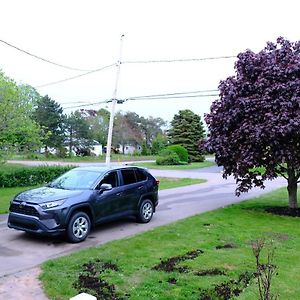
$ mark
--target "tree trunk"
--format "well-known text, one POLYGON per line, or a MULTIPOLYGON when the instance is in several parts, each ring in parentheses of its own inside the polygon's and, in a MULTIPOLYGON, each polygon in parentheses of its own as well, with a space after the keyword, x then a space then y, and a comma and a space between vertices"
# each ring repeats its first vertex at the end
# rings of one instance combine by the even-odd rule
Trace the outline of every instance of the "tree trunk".
POLYGON ((290 179, 288 182, 288 188, 287 186, 289 201, 289 208, 294 209, 298 208, 297 197, 297 181, 290 182, 290 179))
POLYGON ((45 146, 45 156, 48 157, 49 155, 49 151, 47 146, 45 146))
POLYGON ((288 172, 287 170, 288 176, 288 186, 287 188, 288 192, 289 204, 289 208, 294 209, 298 208, 297 197, 297 182, 298 178, 296 177, 296 173, 294 169, 293 168, 288 166, 288 172))

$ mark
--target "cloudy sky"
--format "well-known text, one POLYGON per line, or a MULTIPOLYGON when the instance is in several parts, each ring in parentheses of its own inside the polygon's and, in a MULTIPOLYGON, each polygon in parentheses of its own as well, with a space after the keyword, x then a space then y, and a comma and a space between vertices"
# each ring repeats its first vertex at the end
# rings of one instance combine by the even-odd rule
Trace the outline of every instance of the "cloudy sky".
MULTIPOLYGON (((216 90, 220 80, 234 74, 234 58, 167 62, 150 62, 148 61, 198 59, 215 57, 234 56, 248 48, 256 52, 265 47, 267 41, 275 41, 279 35, 294 41, 299 40, 299 16, 300 4, 295 0, 275 1, 262 0, 242 1, 189 1, 172 1, 112 0, 108 1, 44 0, 1 0, 0 39, 35 55, 56 63, 81 70, 71 70, 50 64, 23 53, 1 42, 0 47, 0 69, 19 83, 26 83, 37 88, 41 95, 48 95, 66 108, 74 106, 105 101, 112 98, 116 76, 116 63, 119 59, 120 37, 124 34, 119 84, 117 98, 123 99, 138 96, 216 90), (112 64, 112 66, 96 72, 57 84, 47 85, 54 82, 86 73, 112 64), (128 63, 146 60, 149 63, 128 63)), ((190 109, 202 116, 208 112, 213 96, 184 98, 130 101, 118 105, 118 109, 125 111, 136 111, 139 115, 161 117, 169 121, 179 109, 190 109)), ((93 104, 87 107, 97 109, 107 106, 106 104, 93 104)), ((210 95, 217 92, 205 92, 210 95)))

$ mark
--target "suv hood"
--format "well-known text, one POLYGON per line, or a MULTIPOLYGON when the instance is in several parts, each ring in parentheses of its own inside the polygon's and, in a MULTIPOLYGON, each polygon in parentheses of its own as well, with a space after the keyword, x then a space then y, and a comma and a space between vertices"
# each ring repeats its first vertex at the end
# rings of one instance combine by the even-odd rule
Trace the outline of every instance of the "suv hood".
POLYGON ((80 190, 69 190, 59 189, 48 187, 42 187, 40 188, 34 189, 23 192, 17 195, 14 199, 14 200, 22 202, 26 202, 31 203, 38 204, 64 199, 76 196, 82 193, 84 191, 80 190))

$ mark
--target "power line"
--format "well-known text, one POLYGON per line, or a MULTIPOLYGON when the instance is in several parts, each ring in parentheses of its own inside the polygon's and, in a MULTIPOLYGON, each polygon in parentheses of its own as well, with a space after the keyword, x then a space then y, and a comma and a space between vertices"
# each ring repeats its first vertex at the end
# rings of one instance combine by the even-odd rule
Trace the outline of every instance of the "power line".
POLYGON ((139 96, 127 98, 125 99, 131 100, 135 100, 148 98, 159 97, 172 96, 181 95, 194 94, 199 93, 214 92, 218 92, 218 90, 216 89, 211 89, 209 90, 202 90, 198 91, 184 92, 171 93, 159 94, 149 95, 143 96, 139 96))
POLYGON ((218 94, 201 94, 199 95, 188 95, 174 96, 156 97, 141 98, 135 99, 137 98, 130 98, 124 100, 126 101, 139 101, 152 100, 156 100, 173 99, 191 98, 212 97, 216 97, 220 95, 218 94))
POLYGON ((68 66, 57 63, 41 57, 37 55, 31 53, 18 47, 11 44, 5 41, 0 39, 0 42, 23 53, 24 53, 39 60, 41 60, 50 64, 67 69, 75 71, 79 71, 83 72, 90 71, 92 70, 81 69, 68 66))
POLYGON ((78 108, 83 107, 94 105, 101 104, 106 104, 110 101, 109 100, 105 100, 105 101, 92 102, 90 103, 84 104, 73 106, 68 107, 64 107, 64 109, 78 108))
MULTIPOLYGON (((180 59, 160 60, 155 60, 135 61, 128 61, 118 62, 121 64, 136 64, 157 63, 163 63, 184 62, 203 61, 210 60, 214 60, 225 59, 236 58, 236 56, 220 56, 218 57, 212 57, 200 58, 184 59, 180 59)), ((92 73, 97 72, 109 67, 117 65, 117 63, 115 63, 96 70, 92 70, 88 72, 75 76, 60 80, 36 86, 36 88, 40 88, 56 84, 62 83, 66 81, 72 80, 92 73)))
POLYGON ((126 64, 139 64, 156 63, 164 63, 183 62, 192 62, 199 61, 214 60, 225 59, 229 59, 236 58, 236 56, 220 56, 216 57, 210 57, 200 58, 174 59, 153 60, 135 61, 125 61, 121 63, 126 64))
POLYGON ((98 72, 111 67, 117 65, 115 64, 111 64, 109 65, 108 65, 98 69, 92 70, 88 72, 84 73, 74 76, 70 77, 60 80, 44 84, 37 86, 36 87, 36 88, 40 88, 48 86, 57 84, 71 80, 85 76, 93 73, 98 72))
MULTIPOLYGON (((159 94, 153 95, 149 95, 133 97, 129 97, 122 99, 124 100, 116 99, 121 103, 129 101, 139 101, 154 100, 175 99, 191 98, 212 97, 216 97, 220 95, 215 93, 213 94, 204 94, 202 93, 209 92, 216 92, 219 90, 203 90, 201 91, 184 92, 172 93, 159 94)), ((63 108, 65 109, 78 108, 83 107, 100 104, 107 104, 113 100, 111 99, 107 100, 99 101, 95 102, 91 102, 87 103, 89 101, 78 101, 77 103, 81 102, 85 102, 86 104, 77 105, 66 107, 63 108)))

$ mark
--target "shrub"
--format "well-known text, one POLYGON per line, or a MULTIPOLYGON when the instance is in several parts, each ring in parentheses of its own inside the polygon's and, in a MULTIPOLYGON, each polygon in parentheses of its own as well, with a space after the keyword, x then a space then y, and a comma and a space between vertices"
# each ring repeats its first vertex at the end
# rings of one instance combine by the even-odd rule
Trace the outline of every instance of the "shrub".
POLYGON ((165 156, 161 156, 157 157, 156 162, 157 165, 179 165, 180 163, 179 157, 178 156, 175 152, 171 152, 170 155, 165 156))
POLYGON ((57 177, 61 175, 67 171, 73 168, 72 166, 60 167, 62 166, 55 166, 51 167, 45 166, 39 167, 26 167, 15 169, 10 170, 12 171, 7 171, 0 170, 0 187, 10 187, 31 186, 38 185, 46 183, 51 181, 57 177))
POLYGON ((167 147, 167 149, 172 151, 176 153, 178 156, 180 161, 183 162, 187 163, 189 158, 187 149, 180 145, 171 145, 167 147))
POLYGON ((163 149, 165 150, 162 150, 156 160, 156 164, 159 165, 178 165, 180 164, 180 160, 179 157, 176 152, 173 151, 168 149, 163 149))

